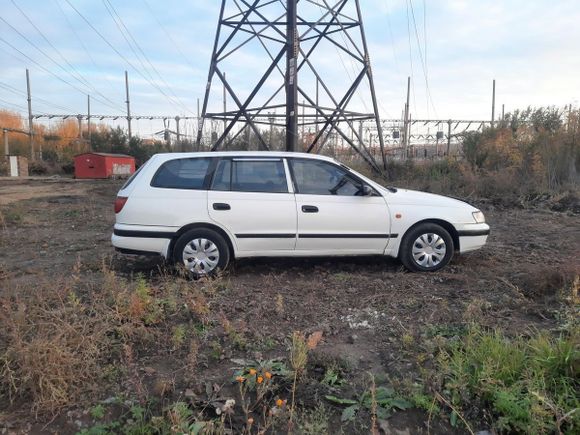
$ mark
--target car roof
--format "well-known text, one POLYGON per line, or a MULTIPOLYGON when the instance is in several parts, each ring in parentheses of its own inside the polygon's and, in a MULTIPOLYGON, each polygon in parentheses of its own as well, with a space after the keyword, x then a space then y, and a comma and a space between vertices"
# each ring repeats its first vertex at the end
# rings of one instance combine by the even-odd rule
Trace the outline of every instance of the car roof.
POLYGON ((162 161, 166 161, 175 159, 197 157, 197 158, 210 157, 233 157, 250 158, 254 157, 267 158, 287 158, 291 157, 298 158, 302 158, 335 162, 333 158, 314 154, 291 152, 263 151, 224 151, 222 152, 197 152, 175 153, 160 153, 155 155, 154 157, 162 161))

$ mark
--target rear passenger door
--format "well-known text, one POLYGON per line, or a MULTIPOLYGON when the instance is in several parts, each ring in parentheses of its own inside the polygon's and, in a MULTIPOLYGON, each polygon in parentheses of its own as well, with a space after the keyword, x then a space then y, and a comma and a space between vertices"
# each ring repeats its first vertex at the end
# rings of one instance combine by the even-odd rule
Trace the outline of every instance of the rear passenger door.
POLYGON ((297 224, 297 218, 295 201, 284 160, 280 158, 223 158, 217 164, 208 196, 208 209, 211 219, 225 228, 235 236, 238 253, 242 256, 258 252, 291 251, 295 248, 297 224))

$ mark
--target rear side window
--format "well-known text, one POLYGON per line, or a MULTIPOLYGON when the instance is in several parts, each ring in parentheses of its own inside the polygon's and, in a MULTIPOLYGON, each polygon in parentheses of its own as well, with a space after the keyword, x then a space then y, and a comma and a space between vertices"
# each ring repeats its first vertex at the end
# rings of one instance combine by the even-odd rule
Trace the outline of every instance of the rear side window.
POLYGON ((151 187, 181 189, 191 189, 200 190, 204 188, 204 184, 210 162, 210 158, 190 158, 186 159, 179 159, 168 161, 161 166, 153 178, 151 183, 151 187))
POLYGON ((137 176, 141 171, 147 164, 149 161, 149 160, 146 162, 135 171, 128 179, 122 187, 121 190, 123 190, 130 186, 137 176))
POLYGON ((279 193, 288 193, 288 187, 284 164, 281 160, 227 160, 223 159, 217 166, 211 190, 250 192, 279 193))

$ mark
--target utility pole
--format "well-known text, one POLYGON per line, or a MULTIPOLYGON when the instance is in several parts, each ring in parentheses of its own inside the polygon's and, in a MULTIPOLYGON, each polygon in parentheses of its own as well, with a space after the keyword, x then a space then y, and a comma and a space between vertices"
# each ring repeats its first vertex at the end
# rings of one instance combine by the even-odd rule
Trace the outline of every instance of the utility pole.
POLYGON ((287 0, 287 31, 286 35, 287 39, 286 56, 287 61, 286 76, 286 150, 289 152, 295 152, 297 147, 298 126, 297 119, 297 106, 298 94, 297 71, 297 61, 299 46, 297 27, 297 0, 287 0))
POLYGON ((505 104, 502 104, 502 126, 505 121, 505 104))
POLYGON ((203 128, 201 119, 200 114, 200 100, 201 99, 197 98, 197 124, 198 134, 197 151, 201 151, 200 150, 202 135, 202 128, 203 128))
POLYGON ((176 127, 176 140, 178 145, 179 145, 181 141, 180 124, 180 117, 178 116, 175 117, 176 127))
POLYGON ((496 81, 494 78, 493 82, 492 99, 492 114, 491 125, 493 129, 495 122, 495 118, 496 98, 496 81))
MULTIPOLYGON (((225 84, 225 82, 223 86, 223 109, 224 115, 227 111, 227 96, 226 92, 227 92, 225 84)), ((227 121, 225 118, 223 122, 224 126, 224 133, 227 127, 227 121)), ((226 80, 227 80, 227 76, 225 72, 224 71, 224 83, 226 80)))
MULTIPOLYGON (((33 125, 33 120, 31 100, 31 90, 29 72, 27 68, 26 71, 27 97, 28 109, 28 119, 29 141, 31 157, 31 160, 35 160, 34 149, 33 125)), ((42 160, 42 151, 40 151, 40 157, 42 160)))
POLYGON ((273 138, 274 122, 276 121, 275 114, 272 112, 269 113, 269 117, 268 119, 270 124, 269 141, 269 145, 272 146, 273 142, 273 138))
POLYGON ((5 156, 8 157, 9 155, 9 148, 8 135, 8 131, 7 129, 3 129, 3 136, 5 156))
POLYGON ((412 150, 411 139, 412 131, 411 133, 412 119, 412 115, 413 114, 409 113, 408 118, 408 136, 406 152, 406 157, 407 159, 411 157, 412 157, 412 150))
POLYGON ((80 115, 77 115, 78 127, 78 139, 81 140, 82 140, 82 115, 78 114, 80 115))
POLYGON ((23 130, 5 127, 2 128, 2 129, 5 153, 6 157, 10 154, 9 147, 9 138, 8 134, 11 133, 18 133, 30 136, 29 132, 23 130))
POLYGON ((130 141, 132 137, 131 118, 130 103, 129 86, 128 75, 127 71, 125 71, 125 75, 126 95, 127 119, 129 141, 130 141))
POLYGON ((406 151, 409 144, 409 123, 410 101, 411 79, 409 75, 407 83, 407 95, 404 114, 404 140, 403 142, 404 154, 406 157, 406 151))
POLYGON ((78 114, 77 117, 78 129, 78 133, 76 147, 78 153, 82 152, 83 148, 81 144, 82 142, 82 115, 78 114))
POLYGON ((90 95, 87 95, 87 118, 88 138, 88 150, 92 152, 92 142, 91 121, 91 104, 90 95))
POLYGON ((448 129, 447 148, 447 156, 451 155, 450 154, 451 146, 452 128, 452 120, 448 120, 448 129))

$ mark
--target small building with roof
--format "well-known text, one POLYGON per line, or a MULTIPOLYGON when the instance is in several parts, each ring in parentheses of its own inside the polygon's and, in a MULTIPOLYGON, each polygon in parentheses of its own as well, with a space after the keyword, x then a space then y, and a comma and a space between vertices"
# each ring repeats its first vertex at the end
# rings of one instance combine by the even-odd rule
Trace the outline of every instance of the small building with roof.
POLYGON ((135 172, 135 160, 132 156, 121 154, 117 154, 93 152, 89 152, 74 156, 75 178, 80 179, 96 179, 119 178, 124 178, 128 177, 135 172))

